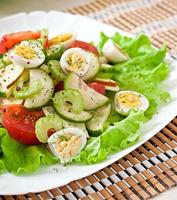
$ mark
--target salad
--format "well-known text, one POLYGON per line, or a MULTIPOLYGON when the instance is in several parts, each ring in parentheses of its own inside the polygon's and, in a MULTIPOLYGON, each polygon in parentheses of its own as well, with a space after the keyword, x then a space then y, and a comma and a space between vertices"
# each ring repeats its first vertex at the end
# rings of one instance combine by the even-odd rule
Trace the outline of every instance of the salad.
POLYGON ((138 141, 140 136, 138 132, 139 128, 150 119, 156 113, 159 106, 170 99, 170 95, 161 87, 161 82, 167 78, 169 73, 169 67, 164 60, 167 49, 165 45, 160 49, 154 48, 146 35, 140 34, 133 38, 116 33, 111 38, 102 33, 100 35, 100 40, 90 43, 76 39, 76 33, 70 32, 59 34, 53 37, 49 37, 48 30, 44 29, 40 31, 25 31, 7 34, 3 36, 0 41, 0 113, 1 117, 0 138, 0 174, 7 171, 16 175, 23 173, 31 173, 35 171, 42 165, 51 165, 58 162, 62 164, 78 163, 93 164, 104 160, 110 155, 134 144, 138 141))

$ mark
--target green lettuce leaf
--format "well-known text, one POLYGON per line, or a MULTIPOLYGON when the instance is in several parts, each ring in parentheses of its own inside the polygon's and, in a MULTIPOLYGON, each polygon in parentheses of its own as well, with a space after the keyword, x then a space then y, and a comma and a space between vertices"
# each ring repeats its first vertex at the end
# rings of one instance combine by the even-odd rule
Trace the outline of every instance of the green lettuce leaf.
POLYGON ((102 54, 102 49, 104 45, 109 38, 113 40, 115 42, 122 48, 124 49, 124 51, 128 53, 131 58, 136 57, 142 55, 148 54, 154 52, 155 48, 154 47, 153 48, 149 39, 146 35, 142 34, 137 35, 135 38, 131 38, 131 37, 124 36, 118 33, 118 32, 116 33, 111 37, 106 36, 102 31, 100 34, 100 40, 98 44, 97 43, 97 47, 100 53, 102 54))
POLYGON ((5 171, 5 167, 4 163, 2 159, 0 159, 0 174, 4 172, 5 171))
POLYGON ((85 163, 90 164, 94 163, 99 162, 105 159, 111 154, 120 150, 128 147, 134 144, 138 141, 139 137, 140 136, 136 133, 141 126, 142 124, 146 122, 146 118, 145 118, 143 113, 142 112, 138 112, 136 113, 132 112, 128 117, 121 121, 114 124, 114 126, 110 126, 103 134, 98 137, 94 138, 91 138, 90 140, 82 152, 76 157, 75 161, 81 163, 85 163))
POLYGON ((10 172, 16 175, 20 173, 31 173, 36 171, 40 166, 41 165, 49 165, 53 164, 57 162, 56 158, 52 156, 45 146, 41 145, 35 146, 26 146, 17 142, 9 137, 8 133, 7 133, 6 129, 2 128, 0 128, 0 139, 1 137, 0 144, 1 148, 2 160, 0 160, 0 171, 4 170, 4 167, 10 172))
MULTIPOLYGON (((145 115, 149 120, 157 111, 157 109, 160 104, 169 100, 170 98, 169 93, 165 91, 160 87, 160 83, 168 77, 169 73, 169 67, 164 61, 167 49, 165 44, 161 49, 157 49, 152 46, 150 41, 147 36, 142 34, 132 38, 125 36, 120 35, 119 33, 115 33, 111 38, 113 40, 118 44, 129 54, 130 58, 128 61, 114 65, 114 70, 110 73, 100 72, 99 77, 106 78, 111 78, 118 82, 122 90, 133 90, 139 92, 143 94, 149 99, 150 105, 148 109, 145 113, 145 115)), ((102 48, 104 44, 109 38, 103 33, 101 33, 100 38, 100 42, 98 46, 100 52, 102 52, 102 48)))

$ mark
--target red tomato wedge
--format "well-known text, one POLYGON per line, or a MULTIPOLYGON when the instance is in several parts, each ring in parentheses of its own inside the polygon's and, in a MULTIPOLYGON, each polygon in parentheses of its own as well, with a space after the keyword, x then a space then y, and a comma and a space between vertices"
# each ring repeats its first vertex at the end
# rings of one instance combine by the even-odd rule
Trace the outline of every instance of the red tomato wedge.
POLYGON ((7 34, 3 36, 0 42, 0 54, 2 54, 6 52, 15 45, 20 42, 24 40, 33 39, 38 39, 40 37, 40 33, 39 31, 35 32, 29 31, 21 31, 23 32, 18 32, 7 34))
POLYGON ((48 137, 49 137, 55 133, 56 131, 56 130, 52 128, 48 130, 48 137))
POLYGON ((35 130, 35 124, 38 119, 43 116, 44 116, 44 113, 41 111, 29 111, 22 106, 20 105, 10 105, 2 107, 4 108, 2 114, 2 124, 7 130, 10 136, 17 141, 23 144, 28 145, 36 145, 40 143, 36 137, 35 130))
POLYGON ((64 90, 64 85, 63 81, 58 82, 55 86, 55 92, 59 92, 58 91, 64 90))
POLYGON ((88 86, 93 89, 99 93, 104 95, 105 93, 105 86, 95 82, 91 82, 93 83, 89 83, 88 86))
POLYGON ((108 86, 116 87, 117 85, 117 83, 116 82, 107 80, 108 81, 100 80, 95 80, 95 82, 103 85, 108 86))
POLYGON ((77 40, 75 40, 70 47, 70 48, 77 47, 81 48, 85 50, 93 53, 97 56, 99 56, 99 53, 96 47, 89 43, 83 41, 77 40))

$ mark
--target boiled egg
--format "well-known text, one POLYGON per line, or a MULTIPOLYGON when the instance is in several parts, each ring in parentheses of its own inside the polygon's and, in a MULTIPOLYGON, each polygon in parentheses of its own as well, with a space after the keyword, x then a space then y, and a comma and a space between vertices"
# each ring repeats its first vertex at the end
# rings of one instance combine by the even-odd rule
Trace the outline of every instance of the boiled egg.
POLYGON ((121 49, 121 47, 112 40, 110 39, 108 39, 108 40, 104 45, 102 50, 103 54, 108 60, 109 61, 113 63, 117 63, 125 61, 129 59, 129 58, 128 54, 121 49))
POLYGON ((81 129, 77 128, 66 128, 54 133, 53 135, 49 137, 48 142, 49 147, 54 155, 59 158, 61 163, 66 163, 72 161, 74 157, 75 157, 82 151, 85 146, 87 141, 87 137, 85 133, 81 129))
POLYGON ((147 98, 143 95, 137 92, 133 91, 128 91, 128 90, 126 91, 121 91, 117 93, 116 92, 115 99, 115 108, 117 112, 123 115, 127 116, 130 112, 131 110, 140 111, 145 111, 147 110, 149 106, 149 102, 147 98))
POLYGON ((48 41, 49 46, 52 46, 58 44, 62 45, 65 49, 69 48, 75 40, 76 36, 76 33, 70 32, 66 33, 63 33, 56 36, 52 38, 48 41))
POLYGON ((67 50, 62 54, 60 61, 60 64, 62 69, 66 74, 72 72, 73 72, 79 76, 81 77, 85 75, 89 68, 91 63, 91 57, 89 53, 84 50, 80 48, 71 48, 67 50))
POLYGON ((13 64, 16 65, 21 66, 25 68, 34 68, 39 66, 44 62, 45 58, 45 56, 43 52, 40 48, 39 46, 35 45, 34 44, 32 41, 24 41, 15 47, 15 49, 11 52, 10 57, 10 58, 13 64))

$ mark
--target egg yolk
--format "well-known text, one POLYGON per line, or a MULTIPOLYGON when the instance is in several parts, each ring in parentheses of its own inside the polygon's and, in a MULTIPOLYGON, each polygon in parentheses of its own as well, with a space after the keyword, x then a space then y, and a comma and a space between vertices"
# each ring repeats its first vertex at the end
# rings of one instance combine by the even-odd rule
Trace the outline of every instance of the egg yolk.
POLYGON ((131 93, 126 93, 118 95, 117 99, 120 106, 121 105, 128 107, 136 107, 140 106, 141 103, 140 98, 138 95, 131 93))
POLYGON ((34 59, 36 56, 36 52, 32 49, 27 46, 18 46, 15 50, 16 54, 26 59, 31 60, 29 59, 34 59))
POLYGON ((70 157, 75 155, 78 151, 81 145, 81 138, 80 136, 76 136, 71 134, 65 134, 64 136, 60 136, 57 140, 56 143, 56 150, 64 160, 70 157))
POLYGON ((81 67, 82 69, 84 62, 85 64, 85 60, 80 54, 76 53, 74 53, 68 57, 67 60, 66 60, 69 65, 69 70, 74 71, 72 72, 77 72, 81 67))
POLYGON ((55 44, 59 44, 63 42, 67 41, 72 38, 72 34, 68 33, 64 33, 66 34, 61 34, 55 37, 53 37, 50 41, 49 39, 49 44, 50 46, 55 44))

